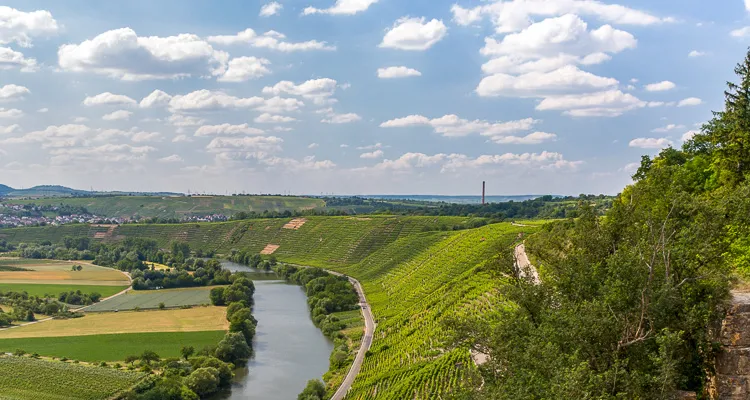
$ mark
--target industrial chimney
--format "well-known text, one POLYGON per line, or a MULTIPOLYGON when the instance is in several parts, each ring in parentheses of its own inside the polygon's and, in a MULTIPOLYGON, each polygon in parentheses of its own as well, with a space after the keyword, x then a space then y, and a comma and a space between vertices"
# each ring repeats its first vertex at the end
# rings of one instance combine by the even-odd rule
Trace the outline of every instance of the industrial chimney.
POLYGON ((482 188, 482 205, 485 205, 485 197, 486 181, 483 181, 482 188))

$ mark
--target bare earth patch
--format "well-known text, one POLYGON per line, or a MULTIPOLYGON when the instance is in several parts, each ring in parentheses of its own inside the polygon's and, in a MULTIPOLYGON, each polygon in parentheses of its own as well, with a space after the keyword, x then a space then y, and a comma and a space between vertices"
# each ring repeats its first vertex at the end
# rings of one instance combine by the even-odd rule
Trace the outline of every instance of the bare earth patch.
POLYGON ((301 228, 307 221, 306 219, 302 218, 297 218, 299 219, 294 219, 289 222, 282 227, 285 229, 290 229, 297 230, 301 228))
POLYGON ((270 255, 274 253, 279 247, 280 249, 280 245, 277 245, 269 244, 259 253, 262 255, 270 255))

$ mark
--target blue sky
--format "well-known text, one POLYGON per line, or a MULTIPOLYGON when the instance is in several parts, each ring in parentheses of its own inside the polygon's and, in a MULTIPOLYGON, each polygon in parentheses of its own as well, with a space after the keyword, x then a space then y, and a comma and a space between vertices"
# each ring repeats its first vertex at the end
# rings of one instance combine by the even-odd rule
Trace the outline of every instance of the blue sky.
POLYGON ((382 194, 472 194, 487 180, 490 194, 560 193, 617 193, 627 183, 641 154, 653 154, 668 144, 677 146, 723 105, 722 89, 750 44, 750 15, 743 0, 725 0, 718 5, 699 0, 629 1, 558 0, 492 1, 464 0, 412 0, 142 1, 114 2, 7 0, 0 8, 0 182, 16 187, 57 184, 101 190, 162 190, 204 192, 382 194))

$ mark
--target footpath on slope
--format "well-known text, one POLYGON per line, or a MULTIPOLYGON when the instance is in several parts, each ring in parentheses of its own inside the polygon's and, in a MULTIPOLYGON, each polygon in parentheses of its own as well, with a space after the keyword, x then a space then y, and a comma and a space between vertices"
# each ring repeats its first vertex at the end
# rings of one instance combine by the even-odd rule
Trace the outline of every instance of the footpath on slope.
MULTIPOLYGON (((368 303, 363 289, 359 281, 351 277, 341 273, 323 269, 327 272, 333 275, 345 277, 350 281, 358 295, 360 308, 365 320, 365 328, 360 347, 355 357, 354 362, 350 368, 344 380, 330 400, 343 400, 354 382, 361 369, 366 352, 370 349, 373 339, 376 326, 370 307, 368 303)), ((294 264, 284 264, 302 268, 312 268, 312 267, 294 264)))

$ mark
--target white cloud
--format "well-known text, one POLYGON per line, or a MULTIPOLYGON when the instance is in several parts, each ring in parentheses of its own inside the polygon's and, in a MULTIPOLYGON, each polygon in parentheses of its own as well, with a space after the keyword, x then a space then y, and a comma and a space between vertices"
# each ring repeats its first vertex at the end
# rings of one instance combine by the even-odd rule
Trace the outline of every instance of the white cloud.
POLYGON ((681 141, 684 142, 691 140, 696 134, 700 133, 700 132, 695 130, 691 130, 686 132, 681 136, 681 141))
POLYGON ((124 95, 119 95, 108 92, 105 92, 98 95, 91 97, 86 97, 83 103, 86 106, 111 105, 129 106, 138 103, 133 99, 124 95))
POLYGON ((347 148, 350 146, 346 144, 342 144, 341 143, 340 148, 347 148))
POLYGON ((24 115, 23 111, 22 111, 18 109, 12 109, 0 108, 0 119, 20 118, 24 115))
POLYGON ((0 44, 4 44, 15 43, 22 47, 31 47, 32 43, 32 37, 39 36, 50 36, 58 33, 60 27, 49 11, 43 10, 39 10, 31 12, 25 12, 6 6, 0 6, 0 44))
POLYGON ((293 131, 293 128, 280 126, 277 126, 273 128, 273 131, 278 132, 288 132, 293 131))
POLYGON ((379 47, 404 50, 423 51, 428 49, 444 38, 447 33, 447 28, 441 20, 434 19, 429 22, 424 18, 401 18, 395 24, 391 30, 386 33, 379 47))
POLYGON ((527 145, 540 144, 549 141, 555 140, 557 137, 557 135, 551 133, 541 132, 534 132, 523 137, 513 136, 499 136, 492 138, 493 142, 500 144, 516 144, 527 145))
POLYGON ((376 151, 365 153, 360 154, 360 158, 365 159, 378 159, 383 157, 384 153, 382 150, 376 150, 376 151))
POLYGON ((265 101, 262 97, 240 98, 222 92, 203 89, 184 95, 176 95, 170 101, 169 106, 172 111, 179 111, 186 112, 206 110, 231 109, 254 108, 263 104, 265 101))
POLYGON ((652 130, 652 132, 657 133, 663 133, 671 131, 677 129, 682 129, 686 127, 684 125, 670 124, 669 124, 664 127, 657 128, 652 130))
POLYGON ((264 17, 269 17, 274 15, 278 15, 283 8, 283 5, 275 1, 270 3, 269 3, 262 6, 260 11, 259 16, 264 17))
POLYGON ((449 155, 443 154, 436 154, 431 156, 423 153, 407 153, 395 160, 391 160, 387 159, 376 165, 373 168, 377 170, 398 170, 402 171, 417 168, 427 167, 437 165, 447 159, 449 155))
POLYGON ((419 115, 412 115, 407 117, 386 121, 379 126, 385 128, 391 128, 415 126, 429 126, 433 128, 435 132, 447 137, 461 137, 476 133, 493 138, 499 136, 503 136, 511 133, 530 130, 539 121, 529 118, 515 121, 491 123, 483 120, 477 120, 471 121, 462 119, 455 115, 446 115, 436 119, 432 119, 419 115))
POLYGON ((20 144, 41 143, 43 148, 49 148, 74 146, 82 141, 91 130, 87 126, 68 124, 57 126, 48 126, 44 131, 35 131, 29 132, 19 137, 13 137, 0 140, 0 144, 20 144))
POLYGON ((4 126, 6 127, 0 126, 0 134, 10 134, 20 130, 20 126, 16 124, 8 126, 4 126))
POLYGON ((271 87, 264 87, 262 93, 268 95, 273 95, 277 96, 281 94, 287 94, 313 100, 317 104, 323 104, 328 103, 330 99, 334 94, 338 85, 336 80, 327 78, 309 80, 297 85, 290 81, 281 81, 271 87))
POLYGON ((294 118, 285 116, 277 115, 273 115, 269 113, 264 113, 254 119, 254 122, 259 123, 269 124, 280 123, 286 123, 298 121, 294 118))
POLYGON ((134 146, 126 144, 104 144, 104 145, 93 147, 62 147, 54 148, 49 152, 52 156, 50 160, 52 164, 59 165, 65 165, 74 162, 92 162, 111 163, 135 161, 141 161, 146 159, 147 154, 157 150, 153 147, 149 146, 134 146))
POLYGON ((747 11, 750 11, 750 0, 745 0, 744 3, 745 3, 745 7, 747 11))
POLYGON ((135 31, 129 28, 123 28, 106 32, 79 44, 68 44, 61 46, 58 52, 59 65, 63 70, 79 72, 92 72, 126 80, 170 79, 193 76, 198 77, 221 76, 225 71, 229 53, 215 50, 210 44, 196 35, 188 34, 166 37, 138 37, 135 31))
POLYGON ((283 139, 272 136, 247 136, 243 137, 235 138, 218 137, 213 139, 206 147, 209 152, 217 153, 228 152, 280 152, 282 148, 283 139))
POLYGON ((533 97, 560 94, 567 92, 577 92, 596 91, 616 86, 619 82, 615 79, 598 76, 581 70, 574 66, 566 66, 550 72, 532 72, 516 76, 500 73, 483 78, 476 89, 477 93, 483 97, 507 96, 516 97, 533 97))
POLYGON ((182 162, 184 161, 182 157, 176 154, 174 154, 157 160, 162 163, 177 163, 182 162))
POLYGON ((130 118, 133 113, 129 111, 125 110, 120 110, 107 114, 102 117, 102 119, 106 121, 127 120, 130 118))
POLYGON ((362 119, 358 114, 354 113, 349 113, 345 114, 333 114, 328 117, 320 121, 323 123, 332 124, 344 124, 356 122, 362 119))
POLYGON ((730 33, 731 36, 740 38, 750 36, 750 26, 746 27, 745 27, 733 30, 730 33))
POLYGON ((265 133, 264 131, 256 128, 249 127, 248 124, 236 125, 226 123, 221 125, 215 125, 211 126, 209 125, 200 127, 195 133, 195 136, 200 137, 226 135, 261 135, 265 133))
POLYGON ((36 59, 31 58, 27 58, 21 53, 6 47, 0 47, 0 70, 5 70, 19 68, 21 72, 33 72, 38 70, 37 62, 36 59))
POLYGON ((89 119, 85 117, 76 117, 73 119, 75 123, 81 123, 89 121, 89 119))
POLYGON ((142 99, 139 105, 142 108, 165 107, 168 106, 172 98, 172 96, 163 91, 159 90, 155 90, 150 94, 142 99))
POLYGON ((535 108, 540 111, 549 110, 558 110, 563 111, 568 115, 576 117, 615 117, 621 115, 625 112, 646 106, 646 103, 632 95, 618 90, 609 90, 600 92, 578 95, 571 95, 549 96, 543 99, 535 108))
POLYGON ((448 157, 449 161, 443 166, 442 171, 447 172, 468 168, 479 168, 495 166, 506 166, 510 165, 531 167, 545 170, 568 169, 576 169, 584 162, 578 161, 566 161, 561 153, 544 151, 540 153, 524 153, 520 154, 510 153, 499 155, 483 155, 473 159, 464 155, 454 154, 448 157))
POLYGON ((700 98, 691 97, 682 100, 678 102, 677 107, 695 106, 703 104, 703 102, 700 98))
POLYGON ((384 147, 382 143, 377 143, 373 145, 363 146, 357 147, 358 150, 373 150, 385 148, 384 147))
POLYGON ((136 143, 147 142, 159 141, 162 139, 160 133, 156 132, 136 132, 131 135, 131 140, 136 143))
POLYGON ((221 82, 243 82, 252 79, 256 79, 266 75, 271 72, 266 66, 271 64, 270 61, 264 58, 250 57, 240 57, 232 59, 229 63, 227 71, 220 77, 217 80, 221 82))
POLYGON ((263 104, 256 108, 257 110, 265 113, 278 114, 288 112, 298 111, 300 107, 304 106, 303 102, 296 99, 290 98, 282 98, 277 96, 272 98, 265 100, 263 104))
POLYGON ((189 136, 182 134, 183 135, 179 135, 173 138, 172 142, 175 143, 191 142, 194 140, 189 137, 189 136))
POLYGON ((335 168, 336 164, 329 160, 320 161, 316 161, 314 156, 310 156, 304 157, 301 161, 296 159, 271 156, 257 153, 253 155, 261 165, 265 165, 270 168, 283 168, 283 169, 295 172, 299 171, 324 170, 335 168))
POLYGON ((649 84, 645 85, 645 90, 651 92, 658 92, 671 90, 675 88, 676 86, 673 82, 669 81, 661 81, 661 82, 649 84))
POLYGON ((212 43, 225 46, 243 44, 258 48, 264 48, 286 52, 320 50, 332 51, 336 49, 335 46, 331 46, 324 42, 313 40, 295 43, 287 42, 283 41, 287 36, 275 31, 269 31, 259 36, 253 29, 248 29, 233 35, 208 36, 207 40, 212 43))
POLYGON ((665 138, 637 138, 630 141, 629 146, 631 147, 647 149, 660 149, 668 147, 673 144, 669 139, 665 138))
POLYGON ((536 16, 545 17, 568 14, 574 14, 595 17, 604 21, 620 25, 649 25, 662 23, 675 22, 671 17, 661 18, 638 10, 615 4, 610 5, 594 0, 520 0, 502 1, 496 0, 484 5, 469 9, 456 5, 451 8, 455 20, 459 25, 469 25, 480 21, 483 17, 487 16, 492 20, 497 33, 517 32, 531 25, 536 16))
POLYGON ((705 56, 707 53, 702 51, 694 50, 692 50, 687 56, 693 58, 705 56))
POLYGON ((420 76, 423 74, 421 72, 415 69, 410 68, 403 66, 398 66, 396 67, 379 68, 377 72, 378 77, 382 79, 402 78, 409 77, 420 76))
POLYGON ((49 112, 49 109, 47 108, 41 108, 36 111, 39 113, 45 113, 49 112))
POLYGON ((378 0, 336 0, 336 2, 332 7, 325 9, 320 9, 313 7, 308 7, 304 9, 303 14, 308 15, 320 13, 320 14, 343 15, 353 15, 367 10, 372 5, 378 2, 378 0))
POLYGON ((168 121, 171 125, 183 128, 184 127, 200 126, 206 123, 207 120, 192 116, 186 116, 179 114, 172 114, 168 119, 168 121))
POLYGON ((12 101, 22 99, 26 95, 31 93, 29 89, 23 86, 13 84, 9 84, 4 86, 0 87, 0 102, 8 101, 12 101))
POLYGON ((308 149, 314 149, 319 147, 319 144, 315 143, 312 143, 308 145, 308 149))

